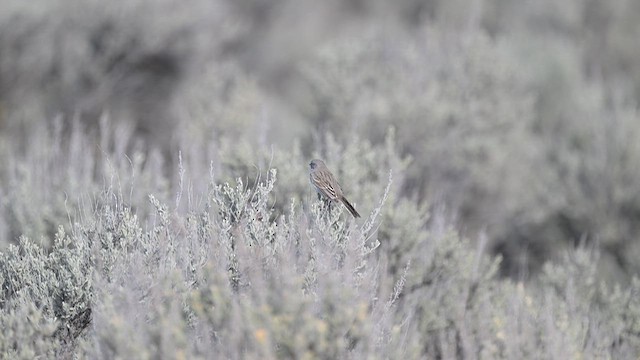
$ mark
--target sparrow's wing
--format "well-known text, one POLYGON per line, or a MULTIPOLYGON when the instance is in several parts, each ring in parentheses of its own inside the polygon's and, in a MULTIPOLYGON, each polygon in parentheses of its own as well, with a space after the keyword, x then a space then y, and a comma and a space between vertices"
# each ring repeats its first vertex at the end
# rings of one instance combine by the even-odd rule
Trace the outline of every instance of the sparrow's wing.
POLYGON ((331 173, 327 171, 316 171, 311 174, 311 180, 315 187, 331 200, 335 200, 341 198, 341 190, 337 182, 331 173))

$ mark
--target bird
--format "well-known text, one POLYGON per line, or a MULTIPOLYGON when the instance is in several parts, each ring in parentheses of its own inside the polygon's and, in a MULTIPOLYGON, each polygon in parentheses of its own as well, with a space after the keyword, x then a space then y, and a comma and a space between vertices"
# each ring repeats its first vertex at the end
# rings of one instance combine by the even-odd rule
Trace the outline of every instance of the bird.
POLYGON ((349 201, 345 197, 341 188, 334 176, 329 170, 323 160, 318 159, 314 159, 309 163, 310 169, 310 181, 317 191, 319 200, 323 196, 329 200, 342 202, 347 209, 355 218, 359 218, 360 215, 349 201))

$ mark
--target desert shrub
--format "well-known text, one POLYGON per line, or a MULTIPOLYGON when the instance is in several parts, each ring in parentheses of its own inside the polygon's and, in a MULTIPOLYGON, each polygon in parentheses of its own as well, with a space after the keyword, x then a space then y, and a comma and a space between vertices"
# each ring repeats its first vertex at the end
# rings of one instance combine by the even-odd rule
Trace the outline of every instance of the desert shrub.
POLYGON ((139 0, 116 6, 66 0, 26 5, 19 1, 7 1, 0 16, 0 321, 0 352, 3 358, 441 358, 637 358, 640 353, 640 283, 632 275, 637 272, 637 131, 634 5, 628 2, 567 1, 561 4, 489 1, 464 8, 459 1, 402 1, 395 5, 343 3, 256 2, 196 1, 187 6, 139 0), (341 206, 321 207, 308 180, 308 161, 323 157, 363 217, 354 221, 341 206), (380 27, 379 11, 392 14, 380 27), (352 15, 363 15, 345 32, 352 15))
POLYGON ((210 47, 202 47, 204 43, 215 46, 213 40, 199 44, 196 37, 189 35, 189 29, 205 30, 200 34, 207 33, 208 24, 220 24, 216 21, 203 21, 205 15, 210 20, 218 13, 208 12, 206 2, 192 3, 190 7, 175 7, 172 1, 156 2, 140 1, 126 2, 113 6, 92 2, 60 1, 25 5, 14 0, 4 4, 5 11, 0 15, 0 25, 3 35, 0 39, 0 46, 4 49, 0 63, 0 97, 3 103, 3 129, 13 134, 30 133, 32 125, 59 114, 69 117, 77 114, 89 125, 96 128, 102 111, 111 112, 120 123, 129 126, 155 148, 171 149, 173 134, 179 125, 173 112, 173 103, 180 86, 190 75, 191 67, 210 47), (169 11, 175 16, 161 15, 169 11))
POLYGON ((540 279, 544 289, 542 295, 544 303, 551 304, 546 315, 552 320, 547 325, 549 329, 560 332, 562 336, 558 338, 546 337, 546 346, 550 352, 562 349, 569 354, 588 354, 595 357, 610 356, 621 358, 632 357, 637 350, 633 350, 637 345, 637 336, 635 326, 637 322, 636 302, 634 294, 638 291, 638 282, 634 279, 627 290, 622 290, 618 284, 608 284, 597 279, 597 268, 592 265, 597 262, 598 252, 584 246, 565 256, 562 266, 547 264, 540 279), (569 318, 581 313, 581 321, 571 321, 569 318))
MULTIPOLYGON (((329 139, 322 136, 327 130, 336 133, 341 142, 363 134, 375 144, 381 141, 390 123, 395 127, 401 154, 412 155, 413 161, 408 169, 404 195, 441 202, 457 213, 461 224, 472 234, 479 230, 486 230, 492 251, 505 255, 501 272, 514 277, 537 272, 547 259, 557 259, 563 250, 573 246, 583 236, 601 241, 610 257, 602 257, 609 270, 602 275, 617 279, 621 273, 636 274, 635 267, 625 254, 634 254, 635 189, 631 184, 637 177, 635 164, 638 153, 634 135, 638 130, 635 107, 626 92, 610 93, 608 83, 593 79, 582 70, 583 50, 579 44, 565 40, 575 31, 570 29, 563 37, 534 36, 521 31, 494 39, 481 34, 463 33, 453 37, 446 29, 431 26, 398 38, 397 34, 372 27, 362 35, 336 40, 319 49, 317 56, 301 65, 300 72, 306 84, 307 100, 297 104, 301 112, 314 121, 313 147, 323 149, 329 139)), ((581 26, 572 3, 563 7, 554 21, 566 24, 568 29, 581 26)))
POLYGON ((510 215, 510 222, 519 223, 518 227, 505 227, 505 232, 499 236, 534 248, 531 254, 539 259, 558 258, 562 248, 573 247, 580 238, 586 237, 603 245, 606 255, 600 260, 607 263, 609 269, 602 275, 612 278, 620 278, 620 273, 636 274, 635 267, 626 255, 636 253, 634 242, 638 203, 635 187, 631 184, 638 175, 635 164, 640 154, 634 138, 638 130, 637 112, 621 94, 613 95, 606 91, 606 84, 600 81, 592 82, 580 71, 580 49, 573 44, 553 41, 532 40, 531 44, 545 53, 550 48, 555 55, 542 59, 529 52, 521 54, 524 66, 530 70, 529 76, 536 93, 535 116, 530 123, 532 134, 537 140, 539 166, 530 183, 538 185, 529 189, 534 195, 529 209, 510 215))
MULTIPOLYGON (((286 207, 273 205, 281 171, 271 170, 249 185, 241 177, 233 182, 217 182, 212 174, 202 203, 195 202, 187 209, 165 203, 154 196, 146 197, 150 211, 142 217, 111 188, 92 206, 92 216, 82 218, 67 231, 60 229, 50 252, 27 240, 9 247, 0 262, 3 285, 1 322, 12 328, 4 332, 0 342, 6 357, 42 356, 108 358, 150 358, 163 357, 206 358, 213 354, 227 358, 361 358, 416 357, 467 358, 559 357, 585 354, 631 358, 639 352, 634 335, 638 330, 637 281, 625 289, 596 284, 596 252, 572 251, 562 263, 547 266, 539 283, 526 285, 498 277, 499 259, 486 255, 487 238, 475 243, 461 236, 442 211, 430 216, 427 208, 399 196, 404 171, 388 173, 366 161, 353 163, 354 174, 363 173, 364 188, 382 186, 367 195, 355 188, 353 195, 362 196, 371 207, 358 207, 366 218, 355 222, 340 206, 327 209, 313 197, 288 199, 286 207), (32 323, 18 320, 27 313, 32 323)), ((408 164, 395 154, 390 136, 387 147, 359 145, 391 164, 408 164)), ((345 155, 335 163, 338 170, 353 160, 345 155)), ((186 191, 176 202, 198 197, 186 191)))
POLYGON ((0 317, 0 322, 5 330, 0 338, 0 352, 3 359, 31 359, 39 357, 54 357, 60 345, 58 341, 52 341, 57 325, 56 321, 49 315, 45 315, 34 301, 32 297, 26 294, 26 292, 22 292, 15 296, 10 300, 3 301, 3 308, 0 317))
MULTIPOLYGON (((390 123, 395 129, 401 154, 411 155, 413 161, 407 170, 404 194, 410 197, 416 195, 418 199, 435 199, 459 214, 460 223, 472 233, 484 228, 488 234, 491 247, 495 247, 512 226, 513 216, 527 217, 517 223, 533 221, 540 212, 548 210, 538 199, 546 184, 536 175, 545 162, 540 140, 531 130, 535 115, 535 95, 506 43, 492 40, 482 34, 466 34, 452 39, 448 31, 432 27, 426 27, 413 35, 398 38, 374 28, 362 36, 331 43, 321 49, 317 57, 302 66, 314 103, 302 109, 313 120, 318 133, 328 128, 339 134, 342 142, 357 134, 365 134, 374 144, 382 140, 390 123), (527 184, 532 191, 522 191, 523 184, 527 184)), ((322 148, 327 139, 319 139, 314 146, 322 148)), ((515 254, 508 252, 509 262, 515 254)), ((532 242, 544 240, 533 237, 532 242)))
POLYGON ((205 209, 184 218, 169 216, 166 207, 152 197, 157 216, 154 228, 142 233, 135 217, 123 215, 104 219, 116 219, 118 229, 129 229, 110 236, 122 251, 115 257, 110 249, 100 256, 108 266, 96 282, 100 287, 95 315, 99 345, 90 349, 92 356, 109 358, 116 355, 152 357, 161 354, 207 355, 213 352, 234 358, 241 356, 294 357, 320 355, 328 357, 343 356, 350 347, 363 346, 372 340, 366 338, 369 301, 357 288, 373 289, 374 262, 367 263, 376 246, 368 234, 353 226, 346 227, 338 207, 328 217, 320 213, 320 208, 314 206, 310 213, 299 213, 299 205, 292 204, 288 214, 273 216, 269 198, 276 179, 276 170, 253 188, 246 188, 240 179, 236 185, 212 184, 205 209), (141 307, 134 310, 129 303, 133 297, 141 307), (138 329, 135 333, 121 327, 138 329), (130 311, 131 317, 121 315, 130 311))
MULTIPOLYGON (((561 4, 546 2, 504 6, 503 1, 492 1, 484 23, 508 51, 512 53, 534 100, 530 125, 535 142, 531 150, 540 153, 535 166, 533 194, 520 213, 512 212, 507 222, 518 226, 506 226, 502 234, 494 235, 504 254, 522 253, 522 248, 528 249, 527 261, 512 261, 521 256, 505 255, 505 264, 513 274, 520 268, 538 268, 544 260, 552 257, 559 259, 564 247, 572 247, 584 235, 603 244, 605 253, 600 259, 608 270, 600 272, 606 277, 620 279, 622 273, 637 274, 637 270, 626 254, 637 254, 634 226, 637 209, 635 190, 628 186, 628 179, 636 178, 637 143, 626 136, 637 132, 637 57, 629 34, 637 32, 637 22, 630 20, 638 17, 638 4, 621 1, 603 3, 596 1, 568 1, 561 4), (501 18, 491 18, 499 13, 501 18)), ((511 201, 518 202, 518 196, 511 196, 511 201)))
POLYGON ((5 166, 0 171, 2 179, 0 207, 4 221, 0 222, 1 246, 5 247, 11 243, 16 243, 19 237, 23 235, 46 248, 50 248, 59 225, 69 228, 78 219, 89 221, 93 216, 93 210, 104 202, 106 191, 131 206, 140 206, 141 216, 147 207, 146 193, 135 191, 138 187, 148 189, 165 198, 176 196, 175 192, 169 193, 171 180, 154 174, 163 172, 164 161, 157 152, 145 153, 141 148, 126 156, 127 146, 132 137, 131 132, 123 129, 118 132, 108 131, 110 118, 104 117, 102 121, 105 132, 96 144, 94 136, 77 119, 70 121, 73 126, 68 134, 63 134, 63 119, 56 119, 51 127, 40 123, 28 137, 28 141, 39 146, 24 146, 22 139, 8 139, 8 150, 0 155, 5 166))
MULTIPOLYGON (((88 157, 73 158, 86 163, 71 174, 81 183, 76 187, 57 173, 71 153, 47 151, 56 144, 41 138, 43 123, 62 112, 62 143, 72 138, 74 116, 91 131, 107 136, 106 128, 119 127, 123 135, 102 144, 98 153, 106 152, 118 166, 129 166, 139 181, 152 182, 160 178, 141 168, 162 166, 168 181, 150 192, 168 204, 174 193, 179 148, 196 194, 206 191, 208 172, 194 170, 213 168, 223 182, 239 177, 255 179, 275 162, 298 166, 292 161, 328 153, 332 136, 340 144, 363 140, 373 145, 382 143, 390 126, 394 128, 402 157, 412 156, 401 195, 425 203, 441 203, 456 214, 472 239, 478 230, 486 231, 492 251, 505 255, 502 264, 503 275, 535 273, 547 259, 554 257, 584 235, 603 241, 609 278, 638 272, 633 262, 636 203, 634 189, 636 150, 632 136, 636 131, 637 74, 633 38, 637 6, 627 2, 568 1, 561 4, 488 1, 482 6, 459 6, 461 2, 405 1, 386 6, 379 4, 307 4, 315 21, 299 21, 303 6, 287 0, 280 5, 258 2, 194 1, 186 8, 168 0, 157 2, 139 0, 116 6, 67 0, 27 6, 17 1, 8 1, 0 18, 0 106, 3 135, 0 150, 8 156, 1 171, 3 216, 0 220, 0 231, 14 242, 21 234, 46 245, 67 213, 63 204, 75 201, 60 194, 96 186, 85 182, 92 174, 99 185, 112 175, 88 157), (17 163, 42 160, 41 174, 17 163), (306 29, 292 34, 283 23, 306 29), (389 24, 379 21, 381 13, 389 14, 389 24), (49 193, 47 172, 55 173, 49 193), (31 201, 43 204, 40 208, 25 206, 31 201), (107 123, 99 120, 104 111, 109 114, 107 123), (22 147, 23 153, 13 154, 13 146, 22 147), (40 150, 23 145, 42 144, 40 150), (122 160, 125 151, 132 161, 122 160), (256 156, 256 143, 263 154, 256 156)), ((297 170, 280 173, 286 189, 299 196, 304 190, 297 170)), ((144 204, 145 194, 130 203, 144 204)))
POLYGON ((3 321, 9 325, 13 324, 13 330, 4 333, 5 354, 41 356, 52 350, 60 348, 65 351, 61 345, 73 346, 74 342, 88 326, 91 320, 92 283, 91 278, 91 262, 88 242, 75 242, 71 244, 72 238, 59 229, 51 252, 47 255, 43 248, 23 238, 19 246, 11 245, 3 255, 0 264, 2 288, 3 321), (28 323, 24 325, 16 324, 16 317, 21 314, 26 316, 21 321, 28 323), (46 341, 50 345, 42 345, 46 341))

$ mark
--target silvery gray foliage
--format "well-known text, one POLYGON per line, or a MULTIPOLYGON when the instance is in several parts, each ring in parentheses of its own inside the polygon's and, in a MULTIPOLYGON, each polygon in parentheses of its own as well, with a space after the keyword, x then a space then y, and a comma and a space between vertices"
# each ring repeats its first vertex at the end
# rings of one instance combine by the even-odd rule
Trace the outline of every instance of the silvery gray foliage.
POLYGON ((638 354, 637 331, 640 317, 637 280, 625 289, 595 283, 593 260, 597 253, 580 250, 570 255, 563 264, 549 266, 537 288, 498 278, 499 259, 488 257, 454 229, 440 212, 429 216, 425 208, 413 207, 398 199, 390 173, 376 205, 361 221, 355 221, 340 207, 327 208, 313 197, 307 208, 293 198, 284 214, 274 210, 274 191, 278 182, 275 169, 249 187, 243 181, 218 183, 212 178, 202 207, 181 214, 150 194, 147 198, 154 211, 143 220, 114 196, 111 205, 96 207, 93 220, 74 224, 68 232, 60 228, 50 252, 24 238, 19 245, 9 247, 0 260, 2 295, 0 321, 7 328, 0 339, 4 357, 25 358, 36 356, 111 358, 146 358, 169 354, 194 358, 216 355, 230 358, 326 356, 331 358, 460 357, 567 356, 591 353, 628 359, 638 354), (411 241, 410 252, 397 256, 402 241, 411 241))
POLYGON ((1 358, 340 358, 596 358, 637 359, 640 352, 640 283, 633 276, 637 269, 638 137, 637 5, 631 1, 484 1, 481 6, 461 6, 461 1, 325 2, 300 6, 298 1, 193 1, 187 7, 174 1, 78 2, 74 0, 29 2, 6 0, 0 15, 0 322, 1 358), (307 161, 317 157, 326 159, 365 218, 353 222, 339 207, 321 208, 308 184, 307 161), (353 14, 359 16, 349 31, 338 36, 353 14), (593 242, 603 245, 603 253, 591 248, 593 242), (504 258, 490 256, 492 250, 506 254, 504 258), (290 33, 298 24, 308 30, 290 33), (516 277, 502 279, 499 270, 516 277))

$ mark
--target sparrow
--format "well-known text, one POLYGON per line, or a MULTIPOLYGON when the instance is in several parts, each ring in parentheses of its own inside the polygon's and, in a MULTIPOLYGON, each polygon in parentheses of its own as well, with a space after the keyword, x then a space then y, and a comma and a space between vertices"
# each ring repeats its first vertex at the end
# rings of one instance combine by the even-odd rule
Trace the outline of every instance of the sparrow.
POLYGON ((315 159, 310 162, 310 181, 317 191, 319 200, 323 196, 332 201, 341 201, 347 209, 355 218, 359 218, 360 215, 349 201, 344 196, 341 188, 334 176, 325 165, 324 161, 317 159, 315 159))

